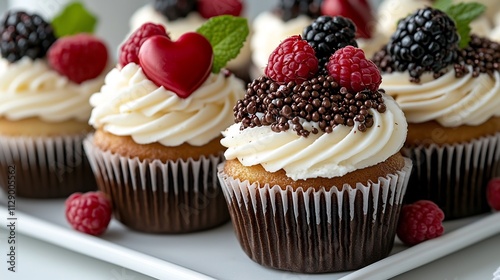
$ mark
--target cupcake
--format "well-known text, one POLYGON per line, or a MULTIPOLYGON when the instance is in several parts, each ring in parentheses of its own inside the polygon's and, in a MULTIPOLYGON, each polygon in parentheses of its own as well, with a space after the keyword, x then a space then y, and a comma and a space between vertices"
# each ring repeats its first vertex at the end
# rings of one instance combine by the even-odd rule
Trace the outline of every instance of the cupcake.
POLYGON ((57 31, 60 26, 51 24, 38 15, 19 11, 10 11, 2 18, 0 29, 1 38, 0 47, 2 57, 0 59, 0 186, 8 191, 7 170, 14 166, 16 173, 16 195, 24 197, 41 198, 65 197, 74 192, 92 190, 96 189, 96 184, 82 146, 82 141, 92 129, 88 124, 91 110, 88 98, 100 88, 104 81, 104 74, 108 58, 107 48, 101 40, 88 34, 68 35, 57 31))
POLYGON ((406 137, 407 125, 404 115, 394 100, 379 89, 380 74, 374 64, 366 59, 362 50, 351 46, 338 49, 328 62, 328 74, 324 75, 318 71, 318 59, 309 43, 298 35, 286 38, 270 56, 265 74, 249 84, 245 97, 239 100, 234 108, 235 123, 225 130, 221 142, 227 149, 224 154, 226 162, 219 165, 219 176, 237 237, 243 250, 252 260, 266 267, 303 273, 317 273, 355 270, 386 257, 392 249, 398 217, 412 163, 399 153, 406 137))
MULTIPOLYGON (((398 21, 403 18, 404 18, 418 10, 429 6, 433 6, 436 1, 434 0, 384 0, 379 4, 377 11, 377 23, 375 28, 375 32, 383 37, 386 43, 390 39, 391 35, 396 31, 398 21)), ((487 36, 493 27, 493 17, 489 15, 491 11, 498 11, 500 2, 496 0, 451 0, 455 3, 466 2, 475 2, 480 3, 486 6, 489 12, 475 19, 470 25, 473 33, 482 36, 487 36)))
MULTIPOLYGON (((387 41, 373 33, 374 19, 370 5, 366 0, 358 1, 355 6, 351 1, 333 0, 298 0, 290 1, 282 0, 273 11, 265 11, 259 14, 255 19, 253 23, 253 29, 254 33, 251 44, 252 52, 252 64, 251 73, 253 78, 257 78, 263 74, 267 64, 269 55, 282 40, 292 35, 298 34, 302 34, 302 37, 308 40, 314 40, 316 35, 319 40, 323 40, 324 34, 316 34, 322 31, 333 32, 338 32, 333 27, 324 25, 325 21, 315 21, 317 18, 323 16, 329 19, 336 16, 348 18, 353 22, 354 33, 357 40, 356 46, 363 48, 367 56, 370 56, 383 45, 387 41), (310 25, 315 22, 312 28, 317 30, 313 35, 307 36, 308 30, 304 29, 310 25)), ((350 36, 352 26, 348 26, 347 36, 350 36)), ((341 36, 346 36, 340 31, 341 36)), ((316 48, 315 51, 323 51, 316 48)), ((326 40, 332 41, 330 37, 326 40)))
POLYGON ((106 193, 112 201, 115 217, 126 226, 134 230, 153 233, 183 233, 212 228, 228 221, 229 216, 216 174, 217 165, 222 162, 224 149, 219 142, 221 137, 220 132, 232 122, 232 106, 245 94, 243 82, 230 73, 220 68, 232 57, 226 55, 231 52, 235 55, 244 42, 248 29, 245 19, 229 16, 213 17, 200 29, 200 33, 188 32, 175 41, 171 40, 163 26, 147 22, 128 38, 121 50, 119 65, 107 74, 103 88, 91 97, 90 102, 93 107, 90 123, 97 131, 85 141, 85 147, 100 190, 106 193), (213 39, 229 38, 234 43, 218 49, 211 47, 218 42, 213 39), (238 36, 230 32, 237 32, 238 36))
POLYGON ((382 86, 388 94, 392 95, 404 111, 409 124, 408 137, 403 150, 403 154, 413 159, 415 166, 410 180, 406 199, 410 202, 422 199, 432 200, 443 209, 446 219, 456 219, 488 212, 490 210, 485 196, 487 183, 491 178, 500 175, 500 109, 500 75, 499 71, 500 55, 500 45, 486 38, 464 33, 459 34, 456 30, 465 30, 463 21, 455 21, 443 11, 428 7, 417 11, 401 21, 386 47, 376 54, 374 60, 382 71, 382 86))
MULTIPOLYGON (((133 32, 145 23, 150 22, 161 24, 167 28, 170 37, 175 40, 187 32, 194 32, 210 18, 221 15, 226 15, 241 16, 244 12, 244 0, 227 0, 223 1, 203 0, 154 0, 154 3, 145 5, 136 11, 132 16, 130 20, 130 27, 133 32)), ((248 71, 250 60, 250 47, 248 41, 243 47, 237 57, 228 62, 227 68, 240 78, 247 81, 249 80, 248 71)))

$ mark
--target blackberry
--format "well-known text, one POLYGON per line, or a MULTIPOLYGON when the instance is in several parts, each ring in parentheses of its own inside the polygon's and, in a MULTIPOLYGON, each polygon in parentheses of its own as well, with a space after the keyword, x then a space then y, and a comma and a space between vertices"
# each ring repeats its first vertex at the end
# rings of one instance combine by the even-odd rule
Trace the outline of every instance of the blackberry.
POLYGON ((154 5, 155 10, 156 10, 162 14, 166 17, 171 21, 181 18, 185 18, 190 12, 197 10, 196 0, 155 0, 154 5))
POLYGON ((14 62, 20 60, 24 55, 33 59, 45 57, 48 49, 56 40, 52 26, 41 18, 38 14, 32 14, 32 15, 22 11, 14 12, 12 11, 7 13, 1 21, 0 32, 0 51, 2 56, 10 62, 14 62))
POLYGON ((303 32, 303 37, 314 49, 319 62, 320 69, 320 73, 327 74, 326 69, 326 63, 328 62, 329 58, 335 51, 348 45, 358 47, 357 43, 355 39, 356 28, 354 24, 350 19, 339 16, 329 17, 331 16, 320 16, 310 25, 305 28, 303 32))
POLYGON ((413 82, 418 82, 423 72, 433 72, 435 76, 441 75, 442 70, 456 61, 459 48, 458 44, 460 39, 454 21, 442 11, 428 7, 419 10, 406 18, 399 21, 397 29, 391 38, 387 46, 387 50, 393 61, 394 70, 402 72, 408 70, 410 76, 413 82))
POLYGON ((322 0, 281 0, 279 3, 278 8, 275 12, 280 15, 283 21, 288 21, 297 17, 301 15, 306 15, 312 18, 316 18, 321 15, 320 9, 322 0))

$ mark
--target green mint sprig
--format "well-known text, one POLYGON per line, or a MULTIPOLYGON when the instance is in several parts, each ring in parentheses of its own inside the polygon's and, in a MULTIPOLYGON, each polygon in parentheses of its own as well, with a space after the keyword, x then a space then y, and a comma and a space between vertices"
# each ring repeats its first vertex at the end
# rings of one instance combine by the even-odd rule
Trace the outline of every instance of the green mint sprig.
POLYGON ((214 59, 212 69, 212 73, 219 73, 222 68, 227 64, 227 62, 236 57, 239 53, 249 33, 248 21, 244 18, 226 15, 211 18, 200 27, 196 32, 204 36, 210 43, 213 49, 214 55, 214 59))
POLYGON ((93 33, 95 29, 97 22, 97 18, 86 9, 81 3, 77 2, 72 2, 65 7, 57 16, 53 18, 52 23, 56 36, 59 37, 74 35, 80 33, 93 33))
POLYGON ((439 0, 434 3, 433 7, 440 10, 444 12, 454 20, 457 28, 457 31, 460 36, 459 48, 463 48, 467 46, 470 40, 470 34, 471 30, 470 23, 484 12, 486 8, 483 4, 478 3, 474 2, 453 4, 451 0, 439 0))

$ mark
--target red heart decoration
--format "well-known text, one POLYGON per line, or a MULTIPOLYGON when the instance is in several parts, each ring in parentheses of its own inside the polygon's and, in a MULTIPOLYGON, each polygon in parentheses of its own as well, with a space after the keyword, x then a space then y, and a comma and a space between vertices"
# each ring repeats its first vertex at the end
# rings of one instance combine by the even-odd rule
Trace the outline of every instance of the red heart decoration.
POLYGON ((187 98, 206 80, 210 73, 213 62, 213 51, 210 43, 205 37, 197 33, 191 32, 184 34, 175 42, 164 36, 153 36, 149 38, 144 42, 139 51, 139 62, 146 76, 156 84, 174 92, 181 98, 187 98))

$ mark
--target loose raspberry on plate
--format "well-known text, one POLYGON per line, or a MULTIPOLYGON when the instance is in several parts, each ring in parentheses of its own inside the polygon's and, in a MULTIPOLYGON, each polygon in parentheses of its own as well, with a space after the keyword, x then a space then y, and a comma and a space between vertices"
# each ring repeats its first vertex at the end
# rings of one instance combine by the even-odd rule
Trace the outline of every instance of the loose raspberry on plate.
POLYGON ((314 49, 309 45, 307 41, 302 39, 300 35, 295 35, 286 39, 273 51, 269 57, 268 64, 265 70, 266 76, 279 83, 287 83, 292 81, 299 84, 313 77, 318 72, 318 59, 316 58, 314 49))
POLYGON ((72 81, 76 83, 80 83, 95 78, 101 74, 107 65, 108 55, 107 47, 100 39, 88 34, 79 34, 77 35, 64 37, 59 39, 49 48, 47 56, 48 57, 48 61, 52 68, 72 81))
POLYGON ((438 237, 444 233, 444 229, 442 223, 444 219, 444 213, 434 202, 426 200, 421 200, 408 205, 404 205, 401 210, 397 231, 397 235, 402 242, 410 246, 415 245, 424 241, 438 237))
POLYGON ((198 6, 198 11, 202 17, 207 18, 207 19, 213 17, 221 15, 227 15, 240 16, 243 9, 243 4, 241 0, 220 0, 216 1, 212 0, 198 0, 197 4, 198 6))
POLYGON ((328 73, 342 86, 353 92, 358 92, 367 89, 371 91, 376 91, 382 81, 380 73, 376 65, 365 57, 363 50, 352 46, 347 46, 338 50, 331 56, 327 65, 328 73))
POLYGON ((131 35, 129 37, 123 45, 121 46, 120 50, 119 65, 124 66, 132 62, 139 64, 139 60, 138 56, 139 50, 142 44, 149 38, 156 35, 166 36, 168 39, 169 37, 163 25, 151 23, 145 23, 131 35))
POLYGON ((99 191, 95 192, 75 193, 67 198, 65 204, 65 214, 67 220, 73 228, 81 232, 97 236, 103 233, 107 228, 111 219, 112 211, 111 202, 105 194, 99 191))
POLYGON ((487 201, 491 208, 497 211, 500 211, 500 177, 498 178, 494 178, 489 181, 487 188, 487 201))

